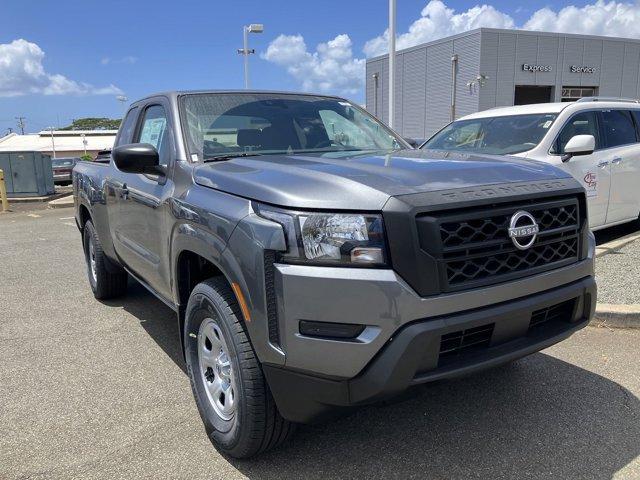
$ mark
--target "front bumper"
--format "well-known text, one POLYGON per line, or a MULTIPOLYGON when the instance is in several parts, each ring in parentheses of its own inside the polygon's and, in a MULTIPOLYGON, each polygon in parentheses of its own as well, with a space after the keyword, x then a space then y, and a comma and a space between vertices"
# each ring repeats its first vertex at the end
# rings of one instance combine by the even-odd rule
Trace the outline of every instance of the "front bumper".
MULTIPOLYGON (((541 350, 562 340, 586 325, 594 313, 596 301, 596 286, 593 276, 588 276, 567 285, 509 301, 452 315, 445 315, 410 323, 398 329, 388 340, 365 368, 352 378, 334 378, 271 365, 263 366, 272 393, 283 416, 292 421, 307 423, 317 420, 336 411, 336 407, 356 406, 380 400, 396 394, 413 385, 467 374, 504 363, 541 350), (490 325, 490 331, 486 341, 467 349, 461 348, 454 357, 442 355, 445 339, 463 335, 471 335, 477 331, 487 332, 490 325), (532 320, 545 317, 549 320, 533 325, 532 320)), ((324 355, 331 357, 333 353, 329 347, 324 355)))
POLYGON ((72 175, 69 171, 69 173, 55 173, 55 171, 53 175, 54 183, 58 183, 71 182, 72 180, 72 175))

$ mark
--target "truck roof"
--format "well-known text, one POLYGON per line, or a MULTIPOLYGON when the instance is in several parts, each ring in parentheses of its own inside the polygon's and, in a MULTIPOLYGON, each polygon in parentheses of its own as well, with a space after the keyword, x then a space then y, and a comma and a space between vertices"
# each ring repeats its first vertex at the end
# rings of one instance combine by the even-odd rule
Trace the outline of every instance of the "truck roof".
POLYGON ((294 95, 313 96, 331 98, 344 98, 334 95, 323 94, 308 92, 282 91, 273 90, 245 89, 205 89, 201 90, 175 90, 159 92, 154 93, 141 98, 132 103, 137 103, 143 100, 154 97, 163 96, 173 98, 183 95, 200 94, 261 94, 294 95))

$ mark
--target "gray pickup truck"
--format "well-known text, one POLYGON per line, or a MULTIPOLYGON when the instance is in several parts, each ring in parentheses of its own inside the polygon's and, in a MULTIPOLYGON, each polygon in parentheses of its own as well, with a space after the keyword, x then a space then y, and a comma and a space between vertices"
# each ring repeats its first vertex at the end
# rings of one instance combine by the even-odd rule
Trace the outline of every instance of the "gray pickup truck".
POLYGON ((361 108, 341 98, 286 93, 201 91, 164 93, 144 98, 131 106, 120 128, 109 164, 79 162, 73 173, 76 219, 82 235, 89 282, 97 300, 125 294, 130 275, 176 312, 179 335, 194 396, 208 435, 217 448, 234 457, 248 457, 278 445, 291 435, 295 423, 315 421, 354 407, 386 399, 415 385, 470 373, 517 359, 559 342, 587 324, 595 309, 594 239, 588 228, 585 191, 570 175, 549 165, 520 159, 417 150, 361 108))

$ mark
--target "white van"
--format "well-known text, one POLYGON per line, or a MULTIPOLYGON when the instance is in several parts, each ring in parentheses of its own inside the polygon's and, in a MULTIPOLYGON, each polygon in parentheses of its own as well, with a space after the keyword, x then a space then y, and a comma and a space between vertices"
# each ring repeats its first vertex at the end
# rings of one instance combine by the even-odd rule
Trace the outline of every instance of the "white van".
POLYGON ((640 103, 634 100, 612 99, 590 97, 571 103, 550 103, 496 108, 466 116, 447 125, 423 144, 420 148, 502 155, 513 155, 553 163, 569 172, 584 185, 588 195, 590 227, 595 230, 638 219, 640 212, 640 103))

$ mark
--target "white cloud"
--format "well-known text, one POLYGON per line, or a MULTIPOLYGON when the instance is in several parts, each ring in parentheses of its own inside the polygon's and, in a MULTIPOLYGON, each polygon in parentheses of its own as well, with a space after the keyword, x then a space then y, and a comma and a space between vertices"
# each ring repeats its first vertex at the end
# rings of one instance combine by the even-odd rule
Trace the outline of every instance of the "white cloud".
MULTIPOLYGON (((456 13, 452 8, 448 8, 441 0, 432 0, 421 10, 421 17, 411 24, 408 31, 397 36, 396 45, 399 50, 430 41, 481 27, 504 28, 514 28, 514 21, 510 16, 497 10, 493 7, 488 5, 477 5, 461 13, 456 13)), ((366 42, 363 51, 369 57, 380 55, 388 52, 388 30, 381 35, 366 42)))
POLYGON ((354 58, 352 51, 352 41, 348 35, 342 34, 325 43, 320 43, 314 52, 309 52, 302 35, 281 35, 271 42, 265 52, 261 54, 261 58, 286 68, 288 73, 298 80, 305 91, 332 92, 351 95, 359 92, 364 84, 365 70, 365 59, 354 58))
POLYGON ((102 65, 117 64, 134 64, 138 61, 138 57, 128 55, 117 59, 113 59, 110 57, 106 57, 102 58, 100 62, 102 65))
POLYGON ((0 44, 0 97, 10 97, 31 94, 58 95, 86 95, 119 94, 123 92, 114 85, 97 88, 87 83, 74 81, 60 74, 52 74, 45 71, 42 62, 45 54, 37 44, 19 38, 7 44, 0 44))
POLYGON ((628 3, 598 0, 593 4, 586 5, 582 7, 568 6, 556 12, 547 7, 535 12, 532 16, 524 25, 523 29, 559 32, 640 38, 640 0, 633 3, 628 3))
MULTIPOLYGON (((459 13, 449 7, 441 0, 430 0, 422 10, 419 18, 410 25, 408 30, 397 35, 397 48, 402 49, 430 41, 481 27, 496 28, 508 28, 640 38, 640 0, 624 2, 598 0, 594 3, 580 7, 568 6, 555 11, 548 7, 536 11, 523 25, 517 25, 510 15, 486 4, 477 5, 459 13)), ((314 52, 309 52, 302 35, 281 35, 271 42, 262 58, 286 68, 288 73, 298 80, 305 90, 342 93, 351 95, 360 93, 365 81, 365 58, 353 57, 352 42, 348 35, 342 33, 329 42, 319 44, 314 52)), ((366 42, 362 50, 367 58, 386 53, 388 48, 388 31, 366 42)))

